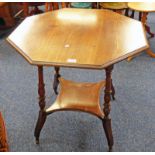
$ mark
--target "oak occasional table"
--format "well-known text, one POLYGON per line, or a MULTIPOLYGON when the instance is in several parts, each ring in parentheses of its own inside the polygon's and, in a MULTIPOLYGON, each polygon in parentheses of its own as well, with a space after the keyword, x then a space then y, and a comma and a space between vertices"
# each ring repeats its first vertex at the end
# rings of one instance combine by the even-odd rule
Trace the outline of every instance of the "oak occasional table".
MULTIPOLYGON (((155 2, 129 2, 128 5, 129 8, 136 11, 141 12, 141 20, 144 25, 146 30, 148 33, 149 35, 150 33, 151 38, 155 36, 154 35, 150 30, 150 28, 147 24, 147 17, 148 13, 155 12, 155 2)), ((147 52, 150 56, 155 58, 155 53, 149 48, 147 51, 147 52)))
MULTIPOLYGON (((60 67, 67 67, 87 69, 93 69, 100 70, 104 69, 106 73, 104 102, 103 107, 102 114, 97 116, 102 119, 105 132, 110 151, 113 145, 113 140, 110 115, 110 97, 111 93, 114 88, 112 84, 112 72, 114 64, 142 51, 149 47, 146 38, 144 29, 142 23, 132 19, 107 10, 85 9, 78 9, 66 8, 55 11, 46 13, 40 15, 32 16, 25 19, 7 39, 7 40, 29 63, 38 67, 38 77, 39 83, 38 87, 40 111, 34 134, 36 139, 36 142, 39 143, 39 138, 40 132, 45 122, 48 112, 45 108, 45 93, 43 73, 43 66, 53 66, 55 69, 55 75, 53 87, 56 94, 58 93, 57 88, 59 83, 60 71, 60 67)), ((71 110, 77 110, 75 105, 71 110)), ((86 112, 84 108, 79 110, 86 112)))

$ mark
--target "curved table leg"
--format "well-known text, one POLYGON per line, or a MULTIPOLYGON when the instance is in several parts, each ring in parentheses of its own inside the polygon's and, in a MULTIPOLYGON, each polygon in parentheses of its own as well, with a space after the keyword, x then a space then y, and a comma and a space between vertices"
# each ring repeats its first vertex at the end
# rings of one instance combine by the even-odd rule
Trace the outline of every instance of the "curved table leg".
MULTIPOLYGON (((144 12, 142 14, 142 23, 144 24, 146 31, 152 36, 150 38, 154 37, 154 34, 150 32, 150 28, 146 25, 147 17, 148 13, 144 12)), ((147 50, 147 54, 154 58, 155 58, 155 54, 150 48, 147 50)))
POLYGON ((150 27, 147 25, 146 20, 147 22, 147 17, 148 13, 146 12, 142 12, 141 20, 145 27, 146 31, 150 36, 150 38, 154 37, 154 34, 150 31, 150 27))
POLYGON ((113 68, 113 64, 112 66, 110 66, 105 69, 106 73, 106 82, 105 91, 104 102, 104 106, 103 111, 105 115, 102 121, 104 130, 106 135, 107 141, 108 141, 109 151, 112 151, 112 147, 114 142, 113 141, 112 129, 111 124, 111 119, 109 118, 110 110, 110 103, 111 87, 111 73, 113 68))
POLYGON ((58 79, 61 75, 59 73, 60 68, 58 67, 54 67, 55 71, 54 79, 53 86, 54 91, 56 95, 58 94, 57 87, 58 89, 59 81, 58 79))
POLYGON ((46 114, 44 109, 45 107, 46 102, 45 101, 45 92, 44 85, 43 72, 43 68, 42 66, 38 66, 38 74, 39 82, 38 86, 39 102, 39 106, 40 108, 38 120, 36 125, 34 135, 36 139, 36 144, 39 144, 39 138, 41 130, 42 129, 44 124, 46 120, 46 114))

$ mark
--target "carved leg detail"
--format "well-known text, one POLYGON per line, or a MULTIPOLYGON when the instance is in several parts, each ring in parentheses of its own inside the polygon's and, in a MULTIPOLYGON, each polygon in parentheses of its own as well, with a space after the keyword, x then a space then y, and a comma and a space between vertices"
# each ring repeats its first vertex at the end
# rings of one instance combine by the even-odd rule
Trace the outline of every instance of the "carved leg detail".
POLYGON ((108 141, 109 151, 112 151, 112 147, 114 142, 113 141, 112 129, 111 124, 111 119, 106 118, 102 120, 103 126, 107 140, 108 141))
POLYGON ((43 68, 42 66, 38 66, 38 76, 39 82, 38 86, 39 102, 40 112, 39 110, 39 115, 35 130, 34 135, 36 139, 36 143, 39 144, 39 138, 41 130, 42 129, 46 119, 46 114, 44 110, 46 102, 45 101, 45 92, 44 85, 43 72, 43 68))
POLYGON ((111 125, 111 119, 109 118, 110 110, 111 106, 110 108, 110 98, 111 100, 110 94, 111 96, 112 82, 111 73, 113 68, 113 64, 112 66, 110 66, 105 69, 106 73, 106 84, 105 89, 104 102, 104 106, 103 111, 105 115, 103 121, 102 120, 103 124, 103 127, 105 132, 109 147, 109 151, 111 151, 112 150, 113 142, 112 130, 111 125))
POLYGON ((56 95, 58 94, 57 87, 58 89, 59 81, 58 79, 61 75, 59 73, 60 68, 58 67, 54 67, 55 71, 54 79, 53 86, 54 91, 56 95))

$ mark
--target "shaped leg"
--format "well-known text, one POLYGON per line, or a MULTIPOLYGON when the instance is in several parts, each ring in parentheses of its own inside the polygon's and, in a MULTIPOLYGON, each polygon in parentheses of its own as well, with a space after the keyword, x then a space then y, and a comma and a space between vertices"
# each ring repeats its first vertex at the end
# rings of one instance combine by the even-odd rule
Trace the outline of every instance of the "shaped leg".
POLYGON ((154 34, 150 31, 150 27, 148 26, 146 20, 147 22, 147 17, 148 13, 147 12, 143 12, 141 16, 141 20, 145 27, 146 32, 150 35, 150 38, 154 37, 154 34))
POLYGON ((102 120, 103 126, 105 133, 108 143, 109 148, 109 152, 112 151, 112 147, 114 142, 113 141, 112 129, 111 124, 111 119, 107 118, 106 118, 102 120))
POLYGON ((59 70, 61 69, 58 67, 54 67, 55 71, 54 79, 53 86, 54 91, 56 95, 58 94, 57 87, 58 89, 59 82, 58 78, 60 77, 59 70))
POLYGON ((39 114, 38 121, 37 122, 34 135, 36 139, 36 144, 39 144, 39 140, 41 129, 42 129, 44 124, 46 120, 46 113, 41 110, 40 109, 39 114))
POLYGON ((46 105, 45 100, 45 92, 44 85, 43 72, 43 68, 42 66, 38 66, 38 72, 39 82, 38 86, 39 102, 39 106, 40 108, 38 120, 36 125, 34 135, 36 139, 36 144, 39 144, 39 138, 41 130, 46 120, 46 114, 44 109, 45 107, 45 103, 46 105))
POLYGON ((145 25, 145 28, 147 32, 150 36, 150 38, 153 38, 154 37, 154 33, 152 33, 149 26, 147 25, 145 25))
POLYGON ((102 119, 103 125, 103 127, 105 132, 109 147, 109 151, 111 151, 112 150, 113 142, 114 144, 113 139, 112 130, 111 123, 111 119, 109 118, 110 110, 110 101, 111 89, 111 85, 112 81, 111 74, 113 68, 113 64, 112 66, 110 66, 105 69, 106 73, 106 82, 105 91, 104 102, 104 106, 103 111, 105 115, 103 121, 102 119))
POLYGON ((147 50, 147 54, 154 58, 155 58, 155 52, 153 52, 150 48, 147 50))

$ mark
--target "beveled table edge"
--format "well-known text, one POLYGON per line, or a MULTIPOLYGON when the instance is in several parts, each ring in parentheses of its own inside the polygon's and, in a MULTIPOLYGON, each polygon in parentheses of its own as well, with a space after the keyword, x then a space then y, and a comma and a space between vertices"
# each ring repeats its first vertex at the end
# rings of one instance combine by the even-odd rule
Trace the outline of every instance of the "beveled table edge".
POLYGON ((125 55, 120 57, 117 59, 109 62, 102 65, 88 65, 86 64, 84 65, 76 63, 67 63, 69 64, 64 63, 50 62, 36 61, 32 61, 30 57, 25 54, 24 53, 21 49, 14 44, 8 37, 7 39, 6 39, 9 44, 16 49, 16 51, 24 57, 27 61, 29 63, 32 65, 39 66, 56 66, 60 67, 73 68, 90 69, 94 69, 101 70, 111 65, 119 62, 125 60, 123 59, 127 59, 129 57, 139 53, 149 48, 149 44, 148 43, 146 39, 147 45, 125 55))
POLYGON ((24 57, 27 61, 29 63, 32 65, 39 66, 54 66, 70 68, 92 69, 101 70, 111 65, 119 62, 125 60, 123 59, 127 59, 127 58, 137 54, 143 51, 144 50, 150 49, 148 48, 150 47, 147 39, 148 38, 146 38, 144 25, 141 23, 142 25, 144 36, 146 42, 146 46, 144 46, 136 50, 133 50, 135 51, 128 53, 130 54, 125 54, 125 55, 118 58, 114 60, 109 62, 102 65, 86 65, 88 64, 84 65, 75 63, 68 63, 66 66, 66 63, 47 62, 39 61, 32 61, 32 59, 24 53, 24 51, 14 44, 9 38, 9 35, 6 39, 7 42, 14 48, 15 48, 16 51, 24 57))

